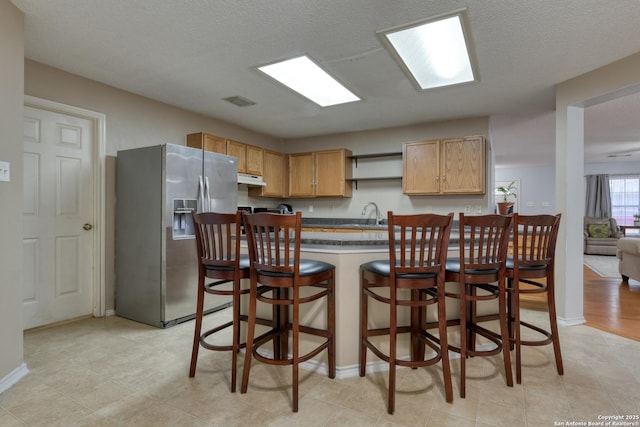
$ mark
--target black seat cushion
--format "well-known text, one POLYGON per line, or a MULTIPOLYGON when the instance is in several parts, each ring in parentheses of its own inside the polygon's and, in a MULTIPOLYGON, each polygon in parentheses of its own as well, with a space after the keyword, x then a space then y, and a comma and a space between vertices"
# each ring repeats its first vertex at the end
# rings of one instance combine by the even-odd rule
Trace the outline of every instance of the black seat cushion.
MULTIPOLYGON (((544 270, 547 266, 543 264, 540 265, 520 265, 519 268, 521 270, 535 271, 544 270)), ((509 270, 513 270, 514 268, 514 261, 512 256, 508 256, 506 262, 506 269, 509 270)))
MULTIPOLYGON (((454 273, 460 273, 460 258, 448 258, 446 262, 446 271, 454 273)), ((465 269, 465 274, 474 275, 495 274, 498 270, 494 268, 489 268, 487 269, 465 269)))
MULTIPOLYGON (((390 264, 389 260, 376 260, 361 265, 360 269, 374 273, 382 276, 389 277, 390 275, 390 264)), ((434 278, 437 274, 433 272, 428 273, 422 273, 396 274, 396 278, 417 279, 434 278)))
MULTIPOLYGON (((306 259, 300 259, 300 276, 310 276, 326 272, 335 269, 334 265, 322 261, 306 259)), ((258 273, 268 276, 277 277, 288 277, 292 276, 292 274, 267 271, 262 270, 258 273)))
MULTIPOLYGON (((249 257, 250 256, 242 254, 244 255, 240 255, 239 264, 240 271, 241 270, 245 270, 249 269, 250 263, 249 257)), ((218 271, 231 271, 235 268, 228 266, 212 266, 211 265, 204 267, 207 269, 205 270, 218 271)))

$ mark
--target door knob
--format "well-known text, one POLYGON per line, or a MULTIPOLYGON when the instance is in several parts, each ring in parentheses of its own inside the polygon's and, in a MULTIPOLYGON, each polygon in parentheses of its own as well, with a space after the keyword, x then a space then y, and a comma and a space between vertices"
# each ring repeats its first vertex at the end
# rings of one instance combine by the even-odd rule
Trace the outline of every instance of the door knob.
POLYGON ((83 229, 87 231, 91 230, 93 228, 92 224, 86 223, 83 225, 83 229))

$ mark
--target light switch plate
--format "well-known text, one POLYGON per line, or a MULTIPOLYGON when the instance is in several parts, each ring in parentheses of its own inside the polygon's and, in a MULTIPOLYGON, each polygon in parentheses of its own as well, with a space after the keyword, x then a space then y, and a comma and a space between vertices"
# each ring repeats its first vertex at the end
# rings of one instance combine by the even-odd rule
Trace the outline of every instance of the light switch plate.
POLYGON ((0 161, 0 182, 10 182, 10 163, 5 161, 0 161))

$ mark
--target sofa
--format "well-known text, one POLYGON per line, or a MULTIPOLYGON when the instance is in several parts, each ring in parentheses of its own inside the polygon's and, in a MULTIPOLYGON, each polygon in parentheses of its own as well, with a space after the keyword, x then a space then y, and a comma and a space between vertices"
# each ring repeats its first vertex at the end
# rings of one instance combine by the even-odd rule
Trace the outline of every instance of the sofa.
POLYGON ((640 238, 624 237, 617 241, 617 257, 619 260, 618 268, 624 282, 628 282, 629 278, 640 281, 640 238))
POLYGON ((616 255, 617 251, 617 241, 624 235, 619 227, 615 218, 604 218, 584 217, 584 238, 583 251, 585 254, 606 255, 616 255))

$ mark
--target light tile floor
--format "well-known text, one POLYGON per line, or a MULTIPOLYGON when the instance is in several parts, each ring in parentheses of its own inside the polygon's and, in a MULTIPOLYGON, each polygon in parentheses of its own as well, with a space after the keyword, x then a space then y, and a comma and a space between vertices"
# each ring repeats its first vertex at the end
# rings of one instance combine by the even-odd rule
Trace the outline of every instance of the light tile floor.
MULTIPOLYGON (((193 321, 163 330, 115 317, 82 320, 25 334, 25 358, 30 374, 0 396, 0 426, 248 426, 267 425, 290 426, 478 426, 560 426, 572 421, 589 423, 601 421, 600 417, 615 415, 637 417, 640 413, 640 343, 584 326, 561 327, 561 340, 565 369, 565 376, 557 376, 551 346, 524 348, 523 384, 508 388, 504 384, 500 356, 470 359, 468 363, 467 398, 458 398, 458 360, 453 360, 454 403, 446 403, 443 398, 440 366, 398 372, 396 414, 388 415, 386 411, 386 372, 368 373, 365 378, 355 377, 330 380, 326 376, 302 371, 300 407, 298 414, 291 413, 290 367, 268 367, 254 361, 248 394, 230 393, 230 353, 201 350, 196 378, 188 378, 193 321)), ((545 313, 526 311, 525 318, 544 319, 545 313)), ((209 315, 206 322, 212 322, 226 313, 209 315)), ((638 418, 620 425, 640 425, 638 418)))

